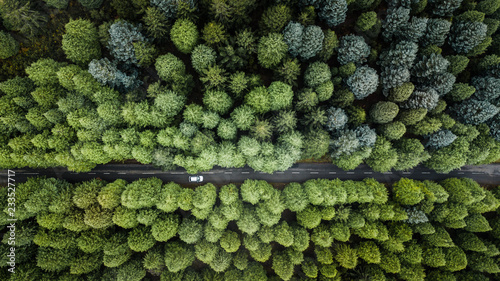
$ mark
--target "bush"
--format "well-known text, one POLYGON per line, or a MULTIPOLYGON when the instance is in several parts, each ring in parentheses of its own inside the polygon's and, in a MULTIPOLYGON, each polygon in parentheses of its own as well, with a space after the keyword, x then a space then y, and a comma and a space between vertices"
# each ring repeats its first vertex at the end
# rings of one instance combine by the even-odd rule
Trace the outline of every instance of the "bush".
POLYGON ((259 42, 258 49, 258 60, 262 67, 267 68, 271 68, 277 66, 285 57, 286 53, 288 49, 288 46, 283 39, 283 35, 278 33, 270 33, 269 35, 262 37, 259 42))
POLYGON ((73 20, 65 25, 66 32, 63 36, 62 43, 62 48, 69 60, 80 65, 85 65, 94 59, 99 59, 101 56, 101 50, 98 37, 97 29, 91 21, 79 19, 80 20, 73 20))
POLYGON ((18 53, 19 49, 19 43, 8 33, 3 32, 5 31, 0 31, 0 59, 6 59, 18 53))
POLYGON ((197 28, 195 24, 191 21, 187 19, 178 19, 172 27, 170 34, 170 38, 179 51, 187 54, 191 53, 196 45, 199 36, 197 28))

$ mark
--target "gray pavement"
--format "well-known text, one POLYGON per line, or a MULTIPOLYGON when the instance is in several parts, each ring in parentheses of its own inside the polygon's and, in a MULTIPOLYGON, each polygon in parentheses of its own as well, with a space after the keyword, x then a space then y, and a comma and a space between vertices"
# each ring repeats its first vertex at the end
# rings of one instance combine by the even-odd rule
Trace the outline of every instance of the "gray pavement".
MULTIPOLYGON (((354 170, 345 171, 331 164, 305 163, 296 164, 287 171, 270 174, 254 171, 248 167, 231 169, 215 168, 210 171, 198 173, 204 176, 204 182, 211 182, 215 184, 239 183, 247 179, 260 179, 277 183, 303 182, 309 179, 320 178, 348 180, 361 180, 365 178, 373 178, 379 181, 388 183, 396 181, 403 177, 419 180, 430 180, 437 181, 452 177, 465 177, 473 179, 481 184, 492 185, 500 185, 500 164, 495 164, 476 166, 466 166, 459 170, 453 171, 447 174, 442 174, 420 166, 404 172, 394 171, 383 173, 375 172, 365 165, 360 166, 354 170)), ((179 183, 188 183, 188 174, 183 168, 172 171, 163 171, 150 165, 120 164, 108 164, 98 166, 90 172, 82 173, 71 172, 64 168, 40 169, 14 169, 16 182, 24 182, 27 177, 38 176, 54 177, 64 179, 70 182, 76 182, 88 180, 94 178, 98 178, 109 181, 121 178, 130 182, 139 178, 156 177, 166 181, 173 181, 179 183)), ((0 173, 1 180, 6 182, 7 171, 5 170, 0 173)))

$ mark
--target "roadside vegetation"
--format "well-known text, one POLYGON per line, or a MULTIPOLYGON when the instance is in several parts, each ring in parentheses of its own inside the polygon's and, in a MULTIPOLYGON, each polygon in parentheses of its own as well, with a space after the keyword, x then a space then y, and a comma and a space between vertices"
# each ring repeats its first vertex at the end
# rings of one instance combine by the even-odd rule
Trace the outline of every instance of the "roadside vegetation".
MULTIPOLYGON (((120 179, 110 182, 94 179, 86 182, 70 183, 59 179, 38 177, 16 185, 16 274, 1 270, 1 280, 160 280, 164 281, 185 280, 257 281, 268 280, 403 280, 496 280, 500 271, 498 263, 500 240, 500 188, 487 190, 468 178, 450 178, 439 182, 419 181, 403 178, 388 187, 370 178, 360 181, 315 179, 300 183, 289 183, 281 190, 262 180, 247 180, 241 184, 230 184, 218 187, 210 183, 191 188, 185 188, 173 182, 163 182, 156 178, 139 179, 130 183, 120 179)), ((6 200, 1 200, 0 225, 9 225, 6 200)), ((7 231, 0 245, 2 252, 7 253, 9 248, 7 231)), ((0 257, 2 269, 8 266, 6 254, 0 257)), ((7 198, 7 189, 2 187, 0 198, 7 198)))
POLYGON ((209 170, 215 165, 226 168, 247 166, 268 173, 285 170, 300 160, 328 159, 347 171, 365 162, 375 171, 408 170, 420 164, 444 173, 464 166, 490 163, 500 158, 500 35, 497 31, 500 21, 500 0, 465 1, 389 0, 303 0, 267 1, 245 0, 77 0, 2 0, 0 10, 4 30, 0 31, 0 168, 31 167, 42 168, 62 166, 74 171, 89 171, 98 164, 133 160, 167 169, 183 167, 190 173, 209 170))

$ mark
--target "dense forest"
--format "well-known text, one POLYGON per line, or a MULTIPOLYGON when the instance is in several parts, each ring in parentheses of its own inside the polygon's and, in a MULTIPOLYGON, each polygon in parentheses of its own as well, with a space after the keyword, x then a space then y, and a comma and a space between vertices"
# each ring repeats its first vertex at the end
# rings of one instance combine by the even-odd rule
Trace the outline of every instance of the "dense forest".
MULTIPOLYGON (((31 281, 50 280, 78 281, 82 280, 129 281, 150 280, 175 281, 356 280, 430 280, 465 281, 499 280, 500 216, 500 186, 488 191, 470 179, 449 178, 440 182, 419 181, 403 178, 389 186, 368 178, 362 181, 313 179, 303 183, 291 183, 279 189, 264 181, 248 180, 241 184, 230 184, 218 187, 210 183, 193 188, 185 188, 173 182, 164 183, 156 178, 140 179, 130 183, 120 179, 108 183, 97 179, 72 184, 55 178, 30 178, 27 182, 16 185, 16 274, 1 270, 1 280, 31 281)), ((0 244, 1 253, 8 252, 9 231, 0 244)), ((7 213, 0 212, 0 221, 3 226, 9 224, 7 213)), ((0 267, 7 268, 9 258, 2 253, 0 267)), ((7 189, 2 187, 0 197, 7 198, 7 189)), ((7 199, 0 202, 2 210, 7 208, 7 199)))
POLYGON ((62 166, 74 171, 88 171, 98 164, 133 160, 167 169, 182 167, 191 173, 210 170, 213 166, 238 167, 248 165, 255 170, 269 173, 285 170, 298 161, 330 161, 347 171, 365 162, 375 171, 406 170, 421 164, 440 172, 448 172, 461 166, 490 163, 500 158, 500 35, 497 31, 500 23, 500 0, 283 0, 267 1, 245 0, 46 0, 42 1, 2 0, 0 6, 3 27, 0 33, 0 166, 5 168, 62 166))

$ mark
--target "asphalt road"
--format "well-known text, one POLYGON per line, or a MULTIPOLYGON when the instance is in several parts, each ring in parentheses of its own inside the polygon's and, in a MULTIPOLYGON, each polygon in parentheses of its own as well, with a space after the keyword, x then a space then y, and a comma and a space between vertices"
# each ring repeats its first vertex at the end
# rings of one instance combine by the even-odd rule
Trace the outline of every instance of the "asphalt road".
MULTIPOLYGON (((239 183, 247 179, 259 179, 277 183, 303 182, 309 179, 320 178, 348 180, 361 180, 365 178, 374 178, 381 182, 394 182, 403 177, 419 180, 430 180, 437 181, 452 177, 464 177, 471 178, 483 185, 500 185, 500 164, 495 164, 476 166, 466 166, 461 169, 445 174, 436 173, 432 170, 422 167, 403 172, 394 171, 383 173, 373 172, 367 165, 362 165, 351 171, 345 171, 331 164, 317 164, 301 163, 295 165, 287 171, 270 174, 254 171, 248 167, 236 169, 228 169, 216 168, 210 171, 199 173, 204 176, 204 182, 211 182, 215 184, 239 183)), ((98 166, 90 172, 84 173, 77 173, 71 172, 64 168, 40 169, 14 169, 16 182, 25 182, 27 177, 42 176, 61 178, 71 182, 78 182, 98 178, 109 181, 121 178, 130 182, 139 178, 156 177, 166 181, 173 181, 179 183, 188 183, 188 173, 182 169, 171 171, 164 171, 157 169, 150 165, 112 164, 98 166)), ((7 181, 7 170, 2 170, 0 176, 0 184, 4 185, 7 181)))

